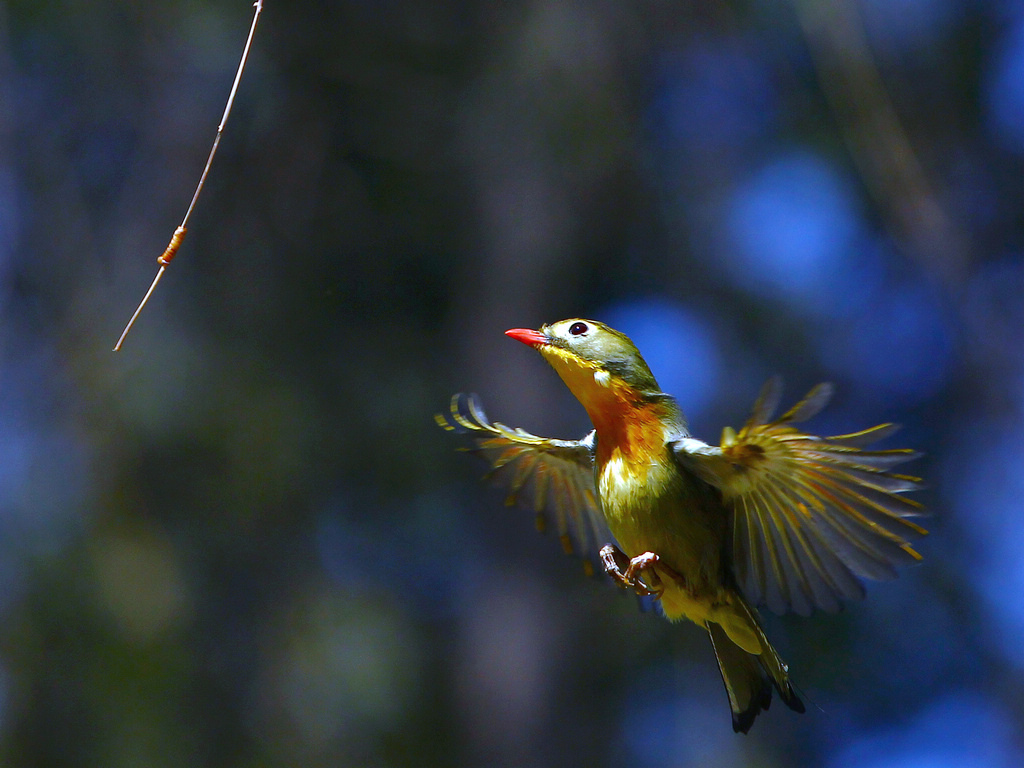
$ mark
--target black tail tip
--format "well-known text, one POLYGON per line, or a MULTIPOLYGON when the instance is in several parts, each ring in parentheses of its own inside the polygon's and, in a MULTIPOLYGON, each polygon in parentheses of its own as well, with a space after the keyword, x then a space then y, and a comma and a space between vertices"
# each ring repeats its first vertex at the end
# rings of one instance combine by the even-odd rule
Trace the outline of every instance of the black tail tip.
POLYGON ((806 709, 804 703, 790 687, 789 690, 785 692, 780 691, 780 695, 787 706, 792 710, 798 713, 805 713, 806 709))
MULTIPOLYGON (((772 698, 772 685, 765 679, 765 684, 756 700, 754 700, 748 708, 741 712, 732 712, 732 726, 735 733, 748 734, 758 714, 769 709, 772 698)), ((785 704, 792 710, 798 713, 805 713, 806 709, 804 703, 790 686, 786 686, 786 690, 779 689, 779 694, 785 704)))
POLYGON ((733 713, 732 721, 732 725, 734 733, 742 733, 746 735, 749 731, 760 709, 755 710, 748 710, 742 713, 733 713))
POLYGON ((769 709, 772 698, 772 684, 765 678, 758 694, 746 709, 739 712, 733 710, 732 717, 733 732, 747 734, 752 726, 757 716, 761 711, 769 709))

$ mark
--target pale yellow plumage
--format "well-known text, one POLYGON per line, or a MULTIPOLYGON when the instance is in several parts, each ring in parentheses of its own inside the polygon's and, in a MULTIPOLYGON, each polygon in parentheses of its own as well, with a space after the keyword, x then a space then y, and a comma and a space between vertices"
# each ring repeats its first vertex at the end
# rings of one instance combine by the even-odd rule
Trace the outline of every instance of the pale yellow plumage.
POLYGON ((531 331, 516 329, 508 334, 535 347, 548 361, 588 412, 596 430, 580 441, 550 440, 489 422, 475 399, 453 399, 450 417, 437 417, 442 426, 484 434, 476 443, 510 487, 509 501, 527 501, 539 515, 553 511, 564 543, 574 542, 578 551, 590 555, 613 538, 627 561, 642 569, 632 581, 619 572, 619 556, 603 561, 617 579, 643 593, 654 591, 667 618, 687 618, 708 630, 723 674, 737 730, 747 731, 759 709, 767 708, 773 684, 791 708, 804 711, 788 680, 788 670, 765 637, 753 606, 763 604, 777 612, 809 613, 815 608, 835 610, 842 600, 864 595, 859 578, 894 578, 896 566, 921 559, 908 540, 926 532, 906 517, 920 513, 920 506, 898 494, 917 488, 918 479, 890 472, 894 466, 917 455, 909 450, 865 451, 865 446, 893 432, 893 425, 882 425, 851 434, 820 438, 792 426, 816 414, 831 396, 831 387, 822 384, 778 419, 770 420, 778 400, 779 382, 771 380, 762 391, 746 424, 738 432, 726 427, 719 447, 692 438, 673 398, 661 392, 639 352, 625 336, 595 321, 572 319, 531 331))

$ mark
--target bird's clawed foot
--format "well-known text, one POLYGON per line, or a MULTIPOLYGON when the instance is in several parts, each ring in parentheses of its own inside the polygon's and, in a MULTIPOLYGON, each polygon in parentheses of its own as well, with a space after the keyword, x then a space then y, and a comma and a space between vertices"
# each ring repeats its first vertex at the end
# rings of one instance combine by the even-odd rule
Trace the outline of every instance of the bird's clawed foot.
POLYGON ((626 589, 632 589, 639 597, 652 596, 656 599, 662 596, 665 588, 659 575, 654 569, 655 565, 663 572, 682 583, 682 578, 673 570, 660 561, 659 556, 652 552, 645 552, 631 559, 615 546, 608 543, 600 551, 600 558, 605 571, 617 584, 626 589))

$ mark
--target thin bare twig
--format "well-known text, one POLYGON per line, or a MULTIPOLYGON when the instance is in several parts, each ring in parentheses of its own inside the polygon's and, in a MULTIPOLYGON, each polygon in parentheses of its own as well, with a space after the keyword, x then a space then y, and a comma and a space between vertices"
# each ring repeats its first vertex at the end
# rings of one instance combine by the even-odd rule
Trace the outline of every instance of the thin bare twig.
POLYGON ((255 0, 254 5, 255 11, 249 32, 230 92, 222 118, 220 122, 205 166, 191 201, 181 223, 176 229, 166 249, 158 258, 159 269, 148 290, 126 326, 113 349, 118 351, 142 310, 145 306, 167 268, 175 256, 187 232, 187 225, 204 185, 223 134, 224 129, 230 114, 242 74, 246 64, 259 17, 262 11, 263 0, 255 0))

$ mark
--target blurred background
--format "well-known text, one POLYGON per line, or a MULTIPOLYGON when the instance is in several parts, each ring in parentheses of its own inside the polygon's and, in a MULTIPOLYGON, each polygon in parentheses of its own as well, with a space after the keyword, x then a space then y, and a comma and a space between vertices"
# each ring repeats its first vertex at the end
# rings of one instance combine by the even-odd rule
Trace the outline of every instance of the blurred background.
POLYGON ((1024 750, 1024 6, 1012 0, 717 0, 309 3, 268 0, 233 114, 185 244, 121 353, 110 349, 156 271, 156 260, 185 210, 213 139, 252 15, 245 0, 12 0, 0 5, 0 764, 16 766, 826 766, 1019 766, 1024 750), (590 428, 584 412, 541 358, 501 332, 574 316, 598 318, 634 337, 665 390, 677 394, 697 436, 716 442, 724 425, 740 426, 765 378, 782 373, 791 403, 819 380, 837 383, 837 399, 810 427, 827 435, 898 420, 905 429, 887 444, 926 452, 910 469, 929 481, 919 499, 933 511, 922 564, 835 615, 765 618, 809 709, 800 717, 776 703, 746 737, 734 735, 712 652, 701 630, 660 620, 581 567, 480 478, 485 467, 432 422, 454 391, 478 391, 492 417, 546 436, 579 437, 590 428))

